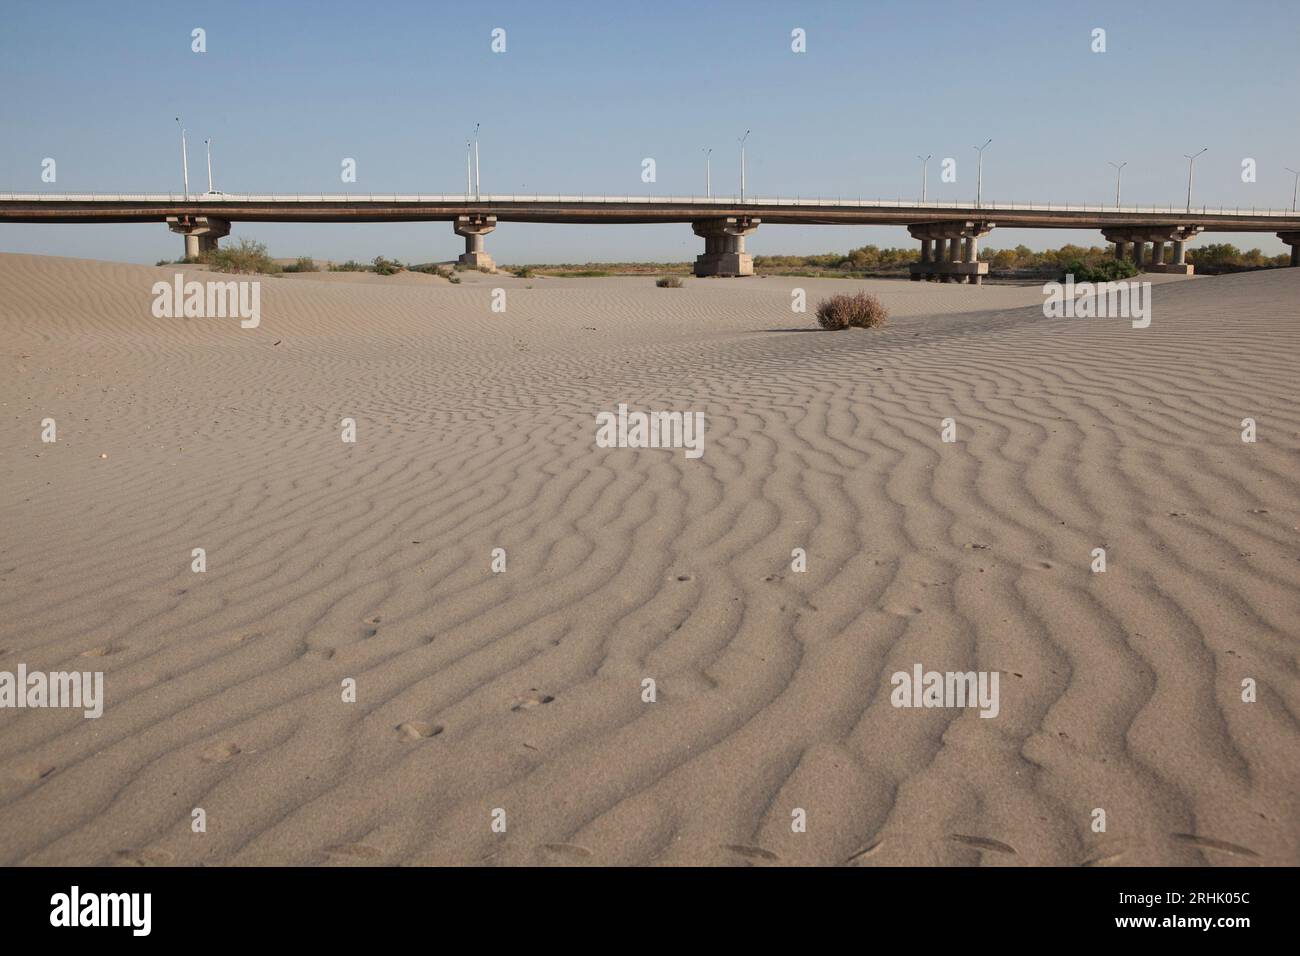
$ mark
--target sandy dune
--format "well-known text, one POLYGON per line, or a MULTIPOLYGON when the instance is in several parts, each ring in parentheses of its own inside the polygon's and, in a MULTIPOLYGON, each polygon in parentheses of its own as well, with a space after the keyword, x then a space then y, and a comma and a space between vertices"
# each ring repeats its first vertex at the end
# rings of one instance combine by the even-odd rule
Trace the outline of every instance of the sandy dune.
POLYGON ((176 270, 5 254, 0 257, 0 670, 104 670, 108 700, 98 721, 67 710, 0 710, 0 864, 1243 864, 1300 863, 1300 270, 1158 284, 1150 329, 1111 319, 1044 320, 1039 289, 805 279, 689 280, 683 290, 655 289, 652 278, 369 282, 263 279, 260 328, 225 319, 153 319, 150 286, 176 270), (595 448, 594 414, 618 404, 705 412, 705 453, 595 448), (890 674, 913 667, 999 672, 1001 713, 891 707, 890 674), (878 291, 896 318, 878 332, 813 332, 817 297, 864 287, 878 291), (810 312, 790 312, 793 286, 808 289, 810 312), (39 442, 42 418, 57 419, 58 443, 39 442), (956 418, 958 442, 940 443, 940 419, 956 418), (489 311, 492 287, 508 292, 506 314, 489 311), (340 441, 341 418, 356 418, 358 442, 340 441), (1258 420, 1259 442, 1239 440, 1245 416, 1258 420), (190 571, 192 548, 207 549, 207 573, 190 571), (1094 547, 1108 551, 1107 573, 1090 572, 1094 547), (492 549, 507 549, 508 571, 491 573, 492 549), (807 573, 791 571, 792 548, 807 549, 807 573), (207 811, 207 833, 190 832, 193 808, 207 811), (657 680, 658 702, 641 701, 642 679, 657 680), (1244 678, 1258 681, 1258 702, 1240 700, 1244 678), (357 680, 357 703, 341 701, 343 679, 357 680), (492 833, 492 809, 506 810, 507 832, 492 833), (806 810, 808 832, 791 832, 794 809, 806 810), (1106 810, 1107 832, 1092 832, 1093 809, 1106 810))

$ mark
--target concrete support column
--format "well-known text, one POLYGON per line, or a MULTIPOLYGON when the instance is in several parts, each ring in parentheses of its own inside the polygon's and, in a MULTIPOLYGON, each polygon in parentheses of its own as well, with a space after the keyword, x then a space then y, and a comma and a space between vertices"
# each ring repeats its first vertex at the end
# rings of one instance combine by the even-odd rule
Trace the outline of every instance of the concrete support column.
POLYGON ((1283 243, 1290 245, 1290 256, 1289 267, 1300 267, 1300 231, 1296 232, 1282 232, 1278 233, 1278 237, 1283 243))
POLYGON ((1186 260, 1186 245, 1203 231, 1203 227, 1196 225, 1155 225, 1151 226, 1119 228, 1104 230, 1103 234, 1107 241, 1114 243, 1116 260, 1123 259, 1128 245, 1132 245, 1132 260, 1139 271, 1190 276, 1194 273, 1194 267, 1186 260), (1150 254, 1146 254, 1146 244, 1150 241, 1150 254))
MULTIPOLYGON (((919 263, 923 266, 931 264, 933 257, 932 247, 933 243, 931 239, 922 237, 919 263)), ((921 269, 911 269, 909 277, 911 281, 920 281, 924 278, 928 278, 921 269)))
POLYGON ((748 217, 730 217, 723 219, 698 220, 692 223, 693 232, 705 240, 705 252, 696 258, 693 272, 697 276, 742 276, 753 275, 753 259, 745 250, 744 237, 756 230, 761 220, 748 217))
POLYGON ((988 264, 978 261, 978 239, 989 233, 995 224, 991 222, 971 220, 954 221, 933 221, 908 225, 909 235, 921 242, 920 260, 908 266, 912 280, 973 283, 980 284, 980 277, 988 272, 988 264))
MULTIPOLYGON (((965 238, 964 243, 964 256, 963 261, 969 265, 974 265, 978 260, 978 244, 979 240, 977 236, 972 235, 965 238)), ((978 285, 982 284, 982 277, 978 274, 966 274, 964 281, 968 284, 973 284, 978 285)))
POLYGON ((495 229, 497 217, 493 216, 472 215, 474 216, 458 216, 454 224, 454 231, 465 239, 465 252, 457 259, 460 264, 471 268, 495 270, 495 263, 485 251, 484 236, 495 229))
POLYGON ((170 230, 184 236, 184 255, 187 260, 196 260, 217 250, 219 238, 228 235, 230 231, 230 221, 204 216, 187 216, 167 217, 167 223, 170 230))
MULTIPOLYGON (((948 247, 945 260, 948 264, 961 262, 961 245, 962 239, 958 236, 954 236, 947 240, 948 247)), ((946 283, 952 283, 957 281, 959 277, 951 273, 944 273, 942 281, 946 283)))

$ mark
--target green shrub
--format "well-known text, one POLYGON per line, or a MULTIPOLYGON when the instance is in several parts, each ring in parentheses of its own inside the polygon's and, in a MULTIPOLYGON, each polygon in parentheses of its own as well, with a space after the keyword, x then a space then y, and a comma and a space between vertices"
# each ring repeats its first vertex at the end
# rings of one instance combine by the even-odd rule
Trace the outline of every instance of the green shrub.
POLYGON ((1063 266, 1063 275, 1073 275, 1075 282, 1106 282, 1129 278, 1138 275, 1139 271, 1133 262, 1127 259, 1112 259, 1102 260, 1092 265, 1087 265, 1075 259, 1063 266))
POLYGON ((249 273, 274 274, 281 271, 281 267, 268 256, 265 244, 245 238, 239 240, 236 245, 219 248, 203 257, 205 262, 215 271, 226 273, 249 273))
POLYGON ((887 312, 882 304, 875 296, 865 292, 860 292, 853 295, 840 294, 819 302, 816 309, 817 318, 822 328, 830 330, 840 330, 851 327, 862 328, 874 328, 886 324, 887 312))
POLYGON ((681 288, 684 284, 682 278, 675 276, 667 276, 659 278, 656 282, 656 286, 660 288, 681 288))
POLYGON ((319 268, 311 257, 299 257, 294 264, 283 267, 283 271, 287 273, 295 273, 316 272, 320 271, 319 268))
POLYGON ((341 264, 335 264, 330 266, 330 272, 352 272, 371 271, 372 267, 359 263, 354 260, 348 260, 341 264))
POLYGON ((518 267, 511 267, 511 270, 516 277, 521 278, 532 278, 535 274, 532 266, 520 266, 518 267))
POLYGON ((404 270, 405 267, 397 260, 390 260, 378 255, 373 261, 374 270, 377 274, 386 276, 395 274, 404 270))

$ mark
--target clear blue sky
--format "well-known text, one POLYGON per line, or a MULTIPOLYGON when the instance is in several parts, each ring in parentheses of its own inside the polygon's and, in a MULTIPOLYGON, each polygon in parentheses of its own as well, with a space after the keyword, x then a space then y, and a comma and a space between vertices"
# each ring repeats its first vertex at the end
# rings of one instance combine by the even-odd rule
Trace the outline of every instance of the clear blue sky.
MULTIPOLYGON (((1291 201, 1291 168, 1300 169, 1300 5, 1294 1, 1140 3, 990 2, 605 2, 438 3, 68 2, 5 0, 0 46, 0 191, 181 191, 177 113, 190 129, 191 187, 206 189, 202 139, 213 138, 217 188, 230 192, 461 192, 465 184, 465 137, 480 121, 484 192, 703 193, 705 147, 713 147, 714 193, 736 192, 739 136, 749 127, 749 194, 896 198, 919 193, 919 154, 931 153, 930 199, 974 195, 974 145, 992 137, 984 165, 985 200, 1102 202, 1114 199, 1111 160, 1125 161, 1124 200, 1133 203, 1183 203, 1187 153, 1209 146, 1196 165, 1196 199, 1216 205, 1282 207, 1291 201), (937 163, 948 155, 958 160, 958 182, 939 183, 937 163), (644 157, 656 159, 658 181, 649 188, 640 179, 644 157), (340 182, 342 158, 357 159, 358 183, 340 182), (190 52, 193 28, 206 29, 207 53, 190 52), (807 30, 807 53, 791 52, 791 30, 807 30), (39 178, 45 156, 57 160, 57 184, 39 178), (1257 160, 1258 182, 1242 183, 1241 161, 1257 160), (491 30, 506 29, 506 53, 490 51, 491 30), (1107 52, 1090 51, 1095 27, 1107 30, 1107 52)), ((558 226, 503 224, 487 240, 497 261, 687 260, 701 250, 688 226, 558 226)), ((412 262, 450 258, 464 249, 448 224, 297 225, 236 223, 233 234, 267 241, 273 254, 368 259, 380 253, 412 262)), ((181 238, 152 225, 0 225, 0 250, 149 262, 181 254, 181 238)), ((761 227, 749 251, 803 253, 912 242, 898 227, 761 227)), ((996 230, 986 245, 1102 243, 1094 233, 996 230)), ((1285 248, 1272 236, 1233 236, 1230 241, 1275 252, 1285 248)))

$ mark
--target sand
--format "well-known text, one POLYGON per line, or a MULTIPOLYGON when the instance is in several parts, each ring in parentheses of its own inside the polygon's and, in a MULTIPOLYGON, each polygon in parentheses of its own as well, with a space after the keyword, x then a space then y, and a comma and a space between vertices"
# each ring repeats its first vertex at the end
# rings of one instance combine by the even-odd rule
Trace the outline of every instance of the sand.
POLYGON ((1119 319, 1043 319, 1038 288, 800 279, 688 280, 684 289, 655 289, 652 278, 347 281, 303 275, 262 281, 261 326, 242 330, 235 319, 154 319, 149 288, 176 269, 6 254, 0 257, 0 670, 103 670, 107 703, 99 720, 67 710, 0 710, 0 864, 616 864, 1271 865, 1300 863, 1300 321, 1300 270, 1157 283, 1150 329, 1119 319), (705 452, 596 448, 595 413, 618 406, 704 411, 705 452), (998 672, 1000 713, 891 706, 891 673, 924 668, 998 672), (885 330, 817 331, 810 307, 825 294, 875 290, 894 314, 885 330), (809 313, 791 313, 794 286, 808 290, 809 313), (357 442, 340 441, 341 418, 357 420, 357 442), (57 443, 39 441, 44 417, 57 420, 57 443), (1241 442, 1242 418, 1257 420, 1258 442, 1241 442), (957 442, 939 441, 943 418, 955 418, 957 442), (507 312, 490 311, 494 287, 506 289, 507 312), (206 548, 207 572, 191 571, 193 548, 206 548), (792 570, 792 549, 807 549, 807 572, 792 570), (1090 570, 1096 547, 1107 549, 1106 573, 1090 570), (492 573, 494 548, 506 549, 506 572, 492 573))

